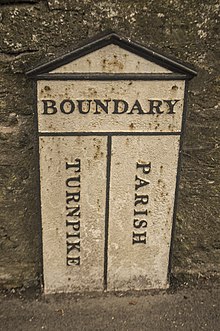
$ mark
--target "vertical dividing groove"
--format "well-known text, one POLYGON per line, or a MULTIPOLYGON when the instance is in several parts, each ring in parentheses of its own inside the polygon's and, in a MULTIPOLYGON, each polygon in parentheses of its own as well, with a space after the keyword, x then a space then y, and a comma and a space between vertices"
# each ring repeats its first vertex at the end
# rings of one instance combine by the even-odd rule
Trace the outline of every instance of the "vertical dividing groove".
POLYGON ((111 157, 112 141, 112 137, 109 135, 107 138, 107 160, 106 179, 106 200, 105 219, 105 237, 104 256, 104 290, 107 290, 107 281, 108 263, 108 240, 109 220, 109 208, 110 188, 110 179, 111 161, 111 157))

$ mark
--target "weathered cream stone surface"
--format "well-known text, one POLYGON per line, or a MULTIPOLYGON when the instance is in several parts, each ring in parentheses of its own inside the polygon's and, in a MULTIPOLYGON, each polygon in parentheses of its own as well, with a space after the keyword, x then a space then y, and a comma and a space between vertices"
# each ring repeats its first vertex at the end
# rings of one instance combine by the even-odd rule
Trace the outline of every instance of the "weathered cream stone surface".
MULTIPOLYGON (((167 277, 177 173, 178 155, 184 103, 185 80, 124 80, 94 79, 74 80, 72 75, 64 79, 38 80, 37 85, 37 101, 38 127, 40 135, 40 159, 44 271, 45 293, 58 292, 104 290, 122 290, 164 288, 168 286, 167 277)), ((142 58, 115 45, 109 45, 51 71, 50 74, 95 73, 131 73, 172 74, 172 72, 156 64, 142 58)))
POLYGON ((59 292, 103 290, 104 245, 105 207, 106 177, 106 137, 40 137, 40 167, 41 189, 42 222, 43 236, 43 252, 44 286, 45 293, 59 292), (70 243, 77 243, 78 248, 73 249, 68 253, 67 241, 70 243), (79 206, 79 210, 72 216, 67 214, 72 211, 71 206, 79 206), (75 198, 76 202, 69 196, 69 204, 67 201, 66 192, 72 193, 76 193, 75 198), (70 167, 66 170, 66 162, 69 164, 75 164, 75 167, 70 167), (74 230, 72 225, 66 225, 67 220, 70 223, 75 221, 74 230), (67 238, 66 233, 75 234, 75 236, 67 238), (69 265, 67 265, 67 257, 75 259, 73 260, 69 259, 69 265), (74 187, 67 187, 67 179, 69 184, 74 187), (80 158, 80 169, 76 166, 79 162, 80 158), (81 192, 79 197, 77 192, 81 192))
MULTIPOLYGON (((38 120, 40 132, 82 132, 87 131, 97 132, 101 131, 106 132, 116 131, 139 132, 168 132, 181 131, 182 116, 184 97, 184 81, 119 81, 84 81, 38 81, 38 120), (108 114, 103 110, 99 108, 99 114, 94 114, 95 110, 95 102, 91 101, 91 110, 86 114, 79 113, 77 100, 95 100, 93 99, 110 100, 108 104, 108 114), (44 110, 44 105, 42 100, 55 100, 57 112, 51 115, 43 114, 44 110), (162 114, 148 114, 150 105, 150 100, 159 100, 163 101, 161 108, 162 114), (125 100, 128 104, 128 112, 123 113, 124 107, 120 102, 119 106, 121 114, 111 114, 114 110, 114 99, 121 100, 125 100), (168 105, 162 100, 179 100, 174 107, 175 114, 167 114, 169 110, 168 105), (145 114, 141 114, 135 109, 132 114, 128 113, 132 108, 136 100, 138 100, 145 114), (65 108, 66 113, 61 112, 60 105, 63 100, 67 100, 65 108), (68 104, 68 100, 72 100, 76 108, 71 112, 72 105, 68 104)), ((83 103, 83 110, 88 111, 88 104, 83 103)), ((54 112, 50 108, 47 112, 54 112)))
POLYGON ((51 71, 51 73, 95 73, 99 72, 106 73, 172 73, 171 71, 150 61, 146 60, 141 57, 126 50, 116 45, 109 45, 73 61, 56 69, 51 71))
POLYGON ((157 288, 167 288, 167 282, 168 263, 171 235, 178 158, 179 140, 179 136, 155 136, 141 137, 134 136, 130 137, 113 137, 112 142, 112 160, 110 192, 109 235, 108 264, 108 290, 137 290, 157 288), (144 186, 135 189, 135 185, 140 186, 140 180, 136 176, 142 180, 147 181, 144 186), (134 212, 144 212, 141 216, 134 212), (142 196, 142 200, 138 198, 134 195, 142 196), (133 234, 143 234, 139 237, 133 234), (147 164, 151 166, 140 167, 147 164), (135 221, 137 227, 133 226, 135 221), (137 162, 139 166, 137 169, 137 162))

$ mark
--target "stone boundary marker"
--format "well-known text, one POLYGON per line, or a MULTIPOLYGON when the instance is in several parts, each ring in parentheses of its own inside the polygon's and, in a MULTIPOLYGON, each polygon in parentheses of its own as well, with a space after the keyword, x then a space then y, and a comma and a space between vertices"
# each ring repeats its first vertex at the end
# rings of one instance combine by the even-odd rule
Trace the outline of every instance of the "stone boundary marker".
POLYGON ((65 292, 77 292, 101 290, 136 290, 166 288, 169 283, 172 243, 173 222, 175 214, 183 130, 186 110, 187 83, 196 73, 193 69, 113 33, 100 36, 63 57, 28 72, 28 76, 35 79, 36 91, 36 110, 39 138, 40 190, 42 226, 44 289, 45 293, 65 292))

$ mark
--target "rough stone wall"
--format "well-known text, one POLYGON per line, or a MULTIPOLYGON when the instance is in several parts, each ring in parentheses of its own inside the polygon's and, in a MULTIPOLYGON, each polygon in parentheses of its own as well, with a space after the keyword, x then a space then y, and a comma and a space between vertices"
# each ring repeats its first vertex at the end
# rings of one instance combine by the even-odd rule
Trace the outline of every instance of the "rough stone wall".
POLYGON ((38 177, 37 167, 36 130, 33 115, 33 105, 34 99, 32 82, 26 78, 25 71, 39 64, 50 60, 73 49, 84 39, 110 28, 123 35, 194 65, 199 75, 190 83, 187 124, 185 137, 175 238, 173 257, 172 272, 178 281, 189 275, 193 278, 214 276, 219 277, 220 273, 220 202, 219 196, 220 182, 220 132, 219 128, 220 108, 218 101, 219 67, 218 59, 219 0, 123 0, 100 1, 86 0, 0 0, 0 166, 0 287, 33 286, 38 284, 41 271, 41 246, 39 222, 38 177))

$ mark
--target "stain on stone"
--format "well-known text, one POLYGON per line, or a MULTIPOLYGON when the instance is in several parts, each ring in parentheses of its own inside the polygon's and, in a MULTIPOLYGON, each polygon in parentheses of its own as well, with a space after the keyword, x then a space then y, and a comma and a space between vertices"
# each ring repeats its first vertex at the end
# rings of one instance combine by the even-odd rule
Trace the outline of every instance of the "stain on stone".
POLYGON ((173 87, 172 85, 172 90, 177 91, 178 90, 178 86, 174 85, 173 87))

